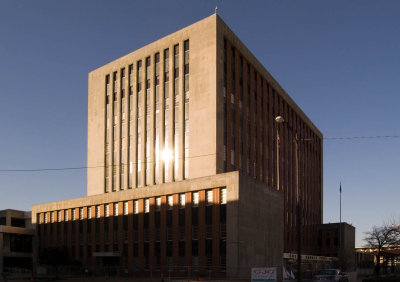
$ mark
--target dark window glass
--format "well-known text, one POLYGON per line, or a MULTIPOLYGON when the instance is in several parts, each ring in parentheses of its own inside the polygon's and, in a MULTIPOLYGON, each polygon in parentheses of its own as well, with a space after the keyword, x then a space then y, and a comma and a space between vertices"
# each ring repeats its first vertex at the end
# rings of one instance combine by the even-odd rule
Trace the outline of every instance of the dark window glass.
POLYGON ((192 256, 198 256, 198 242, 197 240, 193 240, 192 243, 192 256))
POLYGON ((220 220, 222 223, 226 223, 226 205, 221 205, 220 208, 220 220))
POLYGON ((212 240, 206 240, 206 256, 211 257, 212 255, 212 240))
POLYGON ((138 214, 135 214, 134 217, 133 222, 134 230, 138 230, 138 223, 139 219, 138 221, 139 217, 138 219, 138 214))
POLYGON ((198 208, 192 208, 192 225, 198 225, 198 208))
POLYGON ((180 226, 184 226, 185 224, 185 209, 180 209, 179 212, 179 224, 180 226))
POLYGON ((109 218, 105 218, 104 221, 104 229, 107 233, 109 229, 109 218))
POLYGON ((145 229, 149 228, 149 213, 145 213, 144 216, 144 228, 147 228, 145 229))
POLYGON ((185 255, 185 241, 180 241, 179 244, 179 255, 180 257, 184 257, 185 255))
POLYGON ((123 218, 123 228, 125 231, 128 230, 128 215, 124 215, 123 218))
POLYGON ((172 210, 168 210, 167 213, 167 226, 170 227, 172 226, 172 210))
POLYGON ((113 219, 113 230, 118 230, 118 218, 116 217, 114 218, 113 219))
POLYGON ((160 228, 161 217, 161 213, 160 212, 156 212, 155 215, 155 226, 158 228, 160 228))
POLYGON ((167 256, 170 257, 172 256, 172 247, 173 249, 172 241, 167 241, 167 256))
MULTIPOLYGON (((25 221, 24 219, 16 218, 11 218, 11 226, 18 227, 25 227, 25 221)), ((4 225, 6 224, 4 220, 4 224, 1 224, 0 222, 0 225, 4 225)))
POLYGON ((206 209, 206 224, 208 224, 208 225, 212 224, 212 210, 213 206, 207 206, 206 209))

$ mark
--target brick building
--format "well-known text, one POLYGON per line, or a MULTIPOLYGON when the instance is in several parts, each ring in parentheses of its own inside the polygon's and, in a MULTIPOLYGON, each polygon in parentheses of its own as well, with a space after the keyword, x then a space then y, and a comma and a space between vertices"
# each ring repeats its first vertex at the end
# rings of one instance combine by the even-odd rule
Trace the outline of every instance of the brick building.
POLYGON ((283 253, 295 252, 296 174, 294 139, 296 134, 307 142, 299 142, 299 183, 302 205, 302 241, 304 253, 317 253, 317 232, 314 225, 322 223, 322 134, 268 72, 219 17, 215 14, 94 70, 89 75, 87 197, 33 206, 33 219, 39 235, 39 244, 41 249, 54 245, 66 245, 72 255, 86 266, 95 268, 107 265, 117 265, 130 273, 142 273, 151 269, 163 273, 169 269, 196 272, 211 272, 230 277, 248 277, 250 266, 282 266, 283 253), (277 115, 284 116, 287 123, 278 125, 275 121, 277 115))

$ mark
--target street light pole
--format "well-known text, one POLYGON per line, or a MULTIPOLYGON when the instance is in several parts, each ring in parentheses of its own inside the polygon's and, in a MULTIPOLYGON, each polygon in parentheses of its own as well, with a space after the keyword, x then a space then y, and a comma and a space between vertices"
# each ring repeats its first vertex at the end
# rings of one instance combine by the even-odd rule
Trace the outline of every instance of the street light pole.
POLYGON ((279 124, 278 122, 276 129, 276 188, 279 192, 279 184, 280 172, 279 174, 280 166, 279 158, 280 144, 279 128, 279 124))
MULTIPOLYGON (((297 252, 297 281, 300 282, 302 281, 301 260, 301 222, 302 224, 301 217, 301 198, 299 182, 299 152, 298 143, 299 139, 297 133, 295 133, 294 146, 295 144, 295 156, 296 178, 296 218, 297 252)), ((278 124, 286 122, 282 116, 276 116, 275 120, 278 124)), ((277 169, 278 173, 277 174, 278 178, 277 183, 279 183, 279 156, 277 153, 277 169)), ((294 133, 292 128, 289 126, 287 127, 294 133)), ((279 150, 279 144, 277 141, 277 150, 279 150)), ((277 129, 277 137, 278 135, 278 127, 277 129)))
POLYGON ((296 192, 297 196, 296 201, 296 208, 297 222, 296 226, 297 236, 297 249, 298 277, 297 281, 301 282, 302 280, 301 275, 302 277, 301 266, 301 200, 300 202, 301 197, 299 189, 299 160, 298 141, 299 141, 297 133, 296 132, 295 141, 295 151, 296 173, 296 192))
POLYGON ((276 131, 276 189, 279 190, 280 190, 280 161, 279 163, 280 155, 279 157, 280 149, 280 141, 279 128, 279 124, 283 123, 285 121, 283 117, 282 116, 278 116, 275 118, 276 124, 277 122, 276 131))

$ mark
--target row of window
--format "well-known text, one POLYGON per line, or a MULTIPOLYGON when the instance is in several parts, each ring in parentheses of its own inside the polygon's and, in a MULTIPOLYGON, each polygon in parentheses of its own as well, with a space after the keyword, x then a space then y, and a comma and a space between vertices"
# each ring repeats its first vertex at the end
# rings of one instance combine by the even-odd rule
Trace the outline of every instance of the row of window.
POLYGON ((128 75, 129 95, 125 96, 125 68, 121 68, 119 79, 116 71, 112 75, 106 75, 105 82, 106 101, 105 164, 105 192, 120 190, 127 188, 163 183, 178 179, 179 166, 183 165, 183 177, 188 179, 189 133, 189 39, 183 42, 184 60, 184 73, 179 68, 179 54, 180 44, 176 44, 173 49, 173 75, 174 107, 169 108, 169 48, 165 49, 163 53, 164 58, 164 83, 163 87, 164 103, 164 111, 161 113, 160 100, 160 52, 151 57, 146 57, 144 77, 145 84, 144 91, 142 86, 143 78, 142 59, 136 62, 136 89, 134 89, 134 64, 128 67, 128 75), (180 144, 179 128, 182 126, 184 134, 184 142, 183 161, 179 161, 179 153, 180 144), (184 98, 183 116, 185 117, 185 124, 179 125, 179 97, 184 98), (159 128, 160 118, 160 113, 164 118, 164 137, 161 141, 159 128), (179 77, 184 77, 183 89, 179 89, 179 77), (161 179, 159 172, 160 164, 162 165, 164 172, 161 179), (128 121, 126 121, 125 106, 128 105, 128 121), (170 126, 168 120, 171 113, 173 122, 170 126), (125 173, 128 174, 128 182, 125 186, 125 173), (125 129, 127 125, 129 136, 125 136, 125 129), (169 133, 172 129, 172 140, 169 140, 169 133), (169 163, 172 163, 173 170, 169 171, 169 163), (111 117, 113 121, 113 126, 109 125, 111 117), (138 104, 135 110, 134 106, 134 100, 138 104), (154 126, 150 123, 153 115, 154 126), (120 139, 116 136, 120 131, 120 139), (136 99, 132 96, 136 93, 136 99), (120 87, 118 89, 118 79, 120 87))
MULTIPOLYGON (((61 216, 64 215, 64 221, 68 221, 69 219, 69 213, 71 210, 71 220, 84 220, 84 207, 79 207, 76 215, 76 208, 54 211, 50 212, 50 218, 48 218, 48 213, 43 213, 43 219, 40 218, 40 213, 37 214, 37 223, 51 223, 63 221, 61 216)), ((109 204, 104 204, 104 216, 109 218, 111 207, 113 210, 113 216, 119 216, 119 203, 111 203, 109 204)), ((87 218, 89 219, 101 217, 101 209, 100 205, 96 205, 94 209, 95 214, 92 214, 92 210, 91 206, 87 206, 87 218)), ((218 204, 215 198, 213 190, 206 190, 206 205, 218 204)), ((222 188, 220 191, 220 195, 219 204, 226 204, 227 202, 226 188, 222 188)), ((179 208, 184 208, 187 203, 186 194, 179 194, 179 208)), ((192 192, 192 206, 195 207, 199 205, 199 192, 192 192)), ((167 208, 172 209, 174 205, 173 195, 167 195, 167 208)), ((150 213, 150 199, 146 198, 144 201, 144 213, 150 213)), ((139 200, 133 200, 133 214, 139 214, 139 200)), ((126 201, 122 203, 122 214, 126 216, 129 212, 128 202, 126 201)), ((156 211, 161 210, 161 197, 155 197, 155 207, 156 211)))

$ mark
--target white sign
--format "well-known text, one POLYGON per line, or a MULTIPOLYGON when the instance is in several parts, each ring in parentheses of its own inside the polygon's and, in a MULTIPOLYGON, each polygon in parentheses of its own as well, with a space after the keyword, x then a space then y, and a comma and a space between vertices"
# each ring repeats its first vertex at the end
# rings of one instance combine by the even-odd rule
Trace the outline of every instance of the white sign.
POLYGON ((270 282, 278 280, 277 279, 277 268, 275 267, 271 267, 273 268, 252 268, 251 277, 251 281, 254 282, 266 282, 266 281, 270 282))

